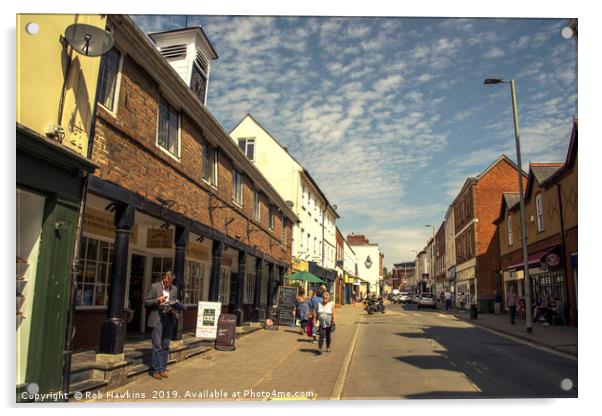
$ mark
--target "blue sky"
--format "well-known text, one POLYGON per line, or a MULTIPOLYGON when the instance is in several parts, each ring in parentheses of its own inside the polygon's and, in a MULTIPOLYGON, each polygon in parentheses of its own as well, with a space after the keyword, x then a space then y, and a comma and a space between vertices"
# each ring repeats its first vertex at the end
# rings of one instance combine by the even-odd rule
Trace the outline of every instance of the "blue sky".
MULTIPOLYGON (((188 26, 201 25, 220 57, 212 65, 207 106, 228 132, 248 111, 269 131, 311 172, 330 202, 337 205, 341 218, 337 223, 343 234, 364 232, 371 241, 380 243, 385 256, 385 265, 414 258, 413 249, 421 249, 432 232, 425 224, 441 225, 446 211, 467 177, 476 175, 503 153, 516 160, 509 85, 485 86, 482 81, 489 76, 516 79, 524 168, 530 162, 564 161, 573 117, 577 114, 577 61, 575 40, 561 38, 560 31, 568 19, 502 19, 267 17, 188 16, 188 26)), ((154 16, 132 16, 145 32, 185 27, 184 16, 154 16)))

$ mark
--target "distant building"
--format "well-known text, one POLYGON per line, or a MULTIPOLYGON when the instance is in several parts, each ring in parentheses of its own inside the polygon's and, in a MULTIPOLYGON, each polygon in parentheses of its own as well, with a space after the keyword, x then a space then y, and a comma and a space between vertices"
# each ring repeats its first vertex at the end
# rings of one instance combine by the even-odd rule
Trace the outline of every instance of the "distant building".
POLYGON ((392 285, 394 289, 398 289, 402 291, 411 291, 415 289, 416 281, 415 283, 416 265, 414 261, 408 262, 394 263, 392 273, 392 285))
POLYGON ((359 277, 367 282, 367 290, 376 294, 381 295, 380 280, 382 277, 382 271, 380 264, 381 253, 378 244, 369 242, 365 235, 357 234, 351 234, 347 236, 347 240, 350 246, 357 255, 359 277))

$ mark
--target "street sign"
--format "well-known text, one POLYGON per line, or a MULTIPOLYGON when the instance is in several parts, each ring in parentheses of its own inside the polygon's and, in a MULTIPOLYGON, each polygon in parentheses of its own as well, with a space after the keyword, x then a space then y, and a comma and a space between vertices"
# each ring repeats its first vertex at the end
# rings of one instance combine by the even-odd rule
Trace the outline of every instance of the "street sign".
POLYGON ((235 350, 236 326, 237 319, 235 314, 221 314, 218 320, 216 340, 215 341, 215 349, 222 351, 231 351, 235 350))

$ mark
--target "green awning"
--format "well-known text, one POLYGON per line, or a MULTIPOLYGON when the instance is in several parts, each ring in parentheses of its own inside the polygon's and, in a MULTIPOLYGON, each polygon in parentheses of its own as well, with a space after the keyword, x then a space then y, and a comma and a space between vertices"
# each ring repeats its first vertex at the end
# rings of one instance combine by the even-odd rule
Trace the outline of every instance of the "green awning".
POLYGON ((295 280, 301 280, 306 281, 310 283, 326 283, 321 279, 313 274, 309 272, 299 272, 294 274, 287 276, 287 278, 295 280))

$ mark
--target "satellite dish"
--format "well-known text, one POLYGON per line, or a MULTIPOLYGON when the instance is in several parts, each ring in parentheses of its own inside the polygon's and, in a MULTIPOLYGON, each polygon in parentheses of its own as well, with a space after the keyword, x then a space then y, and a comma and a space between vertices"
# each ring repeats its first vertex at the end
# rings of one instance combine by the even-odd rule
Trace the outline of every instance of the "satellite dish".
POLYGON ((110 33, 95 26, 84 24, 74 24, 67 27, 65 31, 65 38, 68 44, 79 53, 86 56, 94 57, 103 55, 113 47, 114 42, 110 33))

